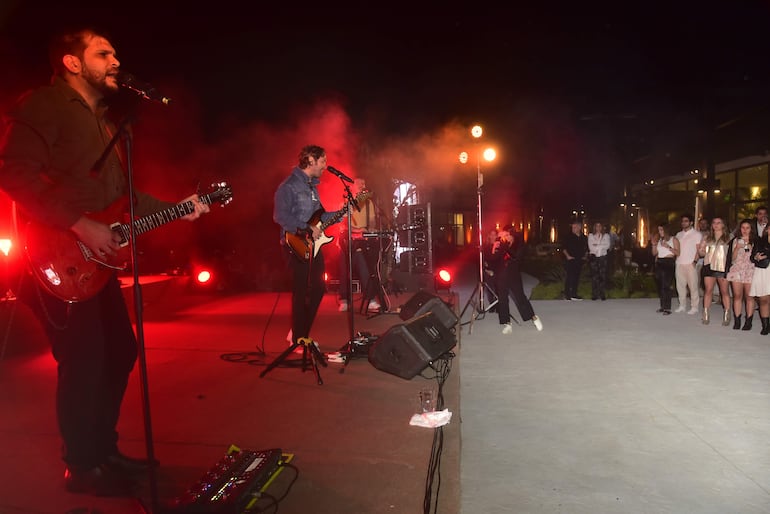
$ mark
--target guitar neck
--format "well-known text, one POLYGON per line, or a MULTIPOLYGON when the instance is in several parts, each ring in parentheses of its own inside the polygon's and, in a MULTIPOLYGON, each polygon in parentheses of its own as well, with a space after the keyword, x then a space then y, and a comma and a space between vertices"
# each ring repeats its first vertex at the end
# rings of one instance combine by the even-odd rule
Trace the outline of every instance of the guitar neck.
MULTIPOLYGON (((325 222, 321 224, 320 228, 323 232, 327 227, 337 223, 346 213, 350 204, 350 201, 347 201, 342 209, 338 211, 330 218, 325 222)), ((356 202, 360 202, 368 198, 371 193, 368 191, 363 191, 355 197, 356 202)))
POLYGON ((322 223, 320 227, 321 231, 324 231, 328 227, 332 225, 337 223, 342 217, 345 213, 347 208, 347 203, 343 210, 338 211, 330 218, 325 222, 322 223))
MULTIPOLYGON (((181 218, 194 212, 195 206, 192 200, 189 200, 168 208, 137 219, 131 224, 135 234, 139 235, 181 218)), ((127 223, 119 225, 126 241, 130 239, 130 224, 127 223)), ((209 205, 213 203, 212 194, 203 194, 199 196, 200 202, 209 205)))

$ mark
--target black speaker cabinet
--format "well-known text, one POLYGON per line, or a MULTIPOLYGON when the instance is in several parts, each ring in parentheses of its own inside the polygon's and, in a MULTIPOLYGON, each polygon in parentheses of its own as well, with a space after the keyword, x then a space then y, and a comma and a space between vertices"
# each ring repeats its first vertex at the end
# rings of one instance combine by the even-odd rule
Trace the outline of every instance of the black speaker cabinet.
POLYGON ((436 314, 432 312, 427 312, 404 323, 396 325, 387 330, 370 348, 368 357, 370 362, 375 368, 408 380, 417 375, 431 363, 453 348, 456 343, 456 339, 454 333, 444 325, 436 314))
POLYGON ((403 320, 408 320, 428 312, 433 312, 447 329, 454 329, 459 319, 450 306, 445 303, 441 298, 425 291, 419 291, 402 306, 399 313, 399 317, 403 320))

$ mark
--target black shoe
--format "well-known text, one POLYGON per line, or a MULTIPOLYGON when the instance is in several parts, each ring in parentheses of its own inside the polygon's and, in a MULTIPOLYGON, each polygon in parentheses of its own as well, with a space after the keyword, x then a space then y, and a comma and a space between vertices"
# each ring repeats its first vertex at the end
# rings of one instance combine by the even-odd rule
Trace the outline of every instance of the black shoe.
POLYGON ((656 310, 656 313, 661 313, 665 310, 662 308, 660 308, 656 310))
POLYGON ((667 310, 662 310, 662 314, 665 315, 669 315, 671 314, 671 310, 665 309, 667 310))
POLYGON ((753 320, 753 316, 751 317, 747 317, 741 330, 746 331, 750 331, 752 328, 753 320))
POLYGON ((136 484, 128 478, 103 466, 98 466, 85 471, 80 471, 69 468, 65 469, 65 488, 68 492, 88 494, 97 496, 116 497, 127 497, 134 496, 136 484))
POLYGON ((111 470, 116 472, 125 474, 142 473, 148 471, 152 465, 152 467, 156 467, 160 464, 157 460, 151 461, 147 459, 141 459, 129 457, 118 452, 107 457, 107 460, 104 465, 111 470))

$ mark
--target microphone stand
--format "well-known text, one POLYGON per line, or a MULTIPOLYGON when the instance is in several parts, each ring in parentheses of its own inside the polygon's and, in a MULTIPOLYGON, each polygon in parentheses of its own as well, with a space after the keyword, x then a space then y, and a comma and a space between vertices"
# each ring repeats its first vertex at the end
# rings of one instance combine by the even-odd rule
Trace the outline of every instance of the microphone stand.
MULTIPOLYGON (((340 180, 346 192, 345 198, 347 198, 346 206, 347 212, 347 270, 348 304, 348 316, 349 338, 346 344, 341 347, 339 352, 344 362, 344 366, 340 369, 340 373, 343 373, 350 360, 358 356, 356 351, 355 338, 354 306, 352 284, 353 280, 352 278, 353 270, 352 211, 353 206, 356 201, 347 183, 340 176, 340 180)), ((358 207, 356 202, 356 209, 358 207)))
POLYGON ((140 385, 142 394, 146 448, 149 465, 151 512, 160 512, 156 472, 152 429, 144 333, 143 328, 143 305, 141 285, 139 281, 138 260, 134 222, 135 218, 135 196, 133 174, 132 149, 132 140, 130 132, 125 130, 126 121, 120 125, 118 132, 123 131, 126 149, 126 161, 129 203, 129 217, 131 257, 133 276, 133 293, 136 324, 136 334, 138 346, 138 360, 140 375, 140 385))

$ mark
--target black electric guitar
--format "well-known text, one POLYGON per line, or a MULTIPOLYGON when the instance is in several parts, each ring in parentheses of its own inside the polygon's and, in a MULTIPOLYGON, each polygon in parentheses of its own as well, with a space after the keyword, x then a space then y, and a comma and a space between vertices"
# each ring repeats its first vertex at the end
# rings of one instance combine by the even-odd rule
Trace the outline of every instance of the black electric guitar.
MULTIPOLYGON (((109 280, 113 272, 126 270, 130 261, 129 248, 132 224, 135 234, 141 234, 192 213, 195 209, 192 201, 183 202, 164 210, 137 219, 131 224, 114 221, 127 217, 128 198, 121 198, 102 211, 86 214, 90 219, 109 224, 112 231, 120 236, 120 248, 115 255, 99 256, 95 254, 70 231, 32 222, 27 223, 25 251, 32 274, 46 291, 64 301, 72 303, 89 299, 99 293, 109 280)), ((210 205, 220 201, 223 206, 233 200, 230 186, 222 182, 211 185, 217 188, 208 194, 199 194, 200 202, 210 205)))
MULTIPOLYGON (((312 233, 308 230, 303 230, 296 233, 286 232, 285 236, 286 242, 293 255, 304 261, 308 261, 311 256, 316 257, 322 246, 334 240, 334 236, 327 236, 323 231, 328 227, 338 222, 347 212, 347 207, 350 202, 346 202, 343 208, 325 222, 321 222, 321 215, 325 213, 324 209, 318 209, 311 217, 307 225, 316 226, 322 231, 320 237, 314 241, 312 238, 312 233)), ((356 203, 366 201, 371 195, 371 191, 365 190, 357 194, 355 198, 356 203)))

